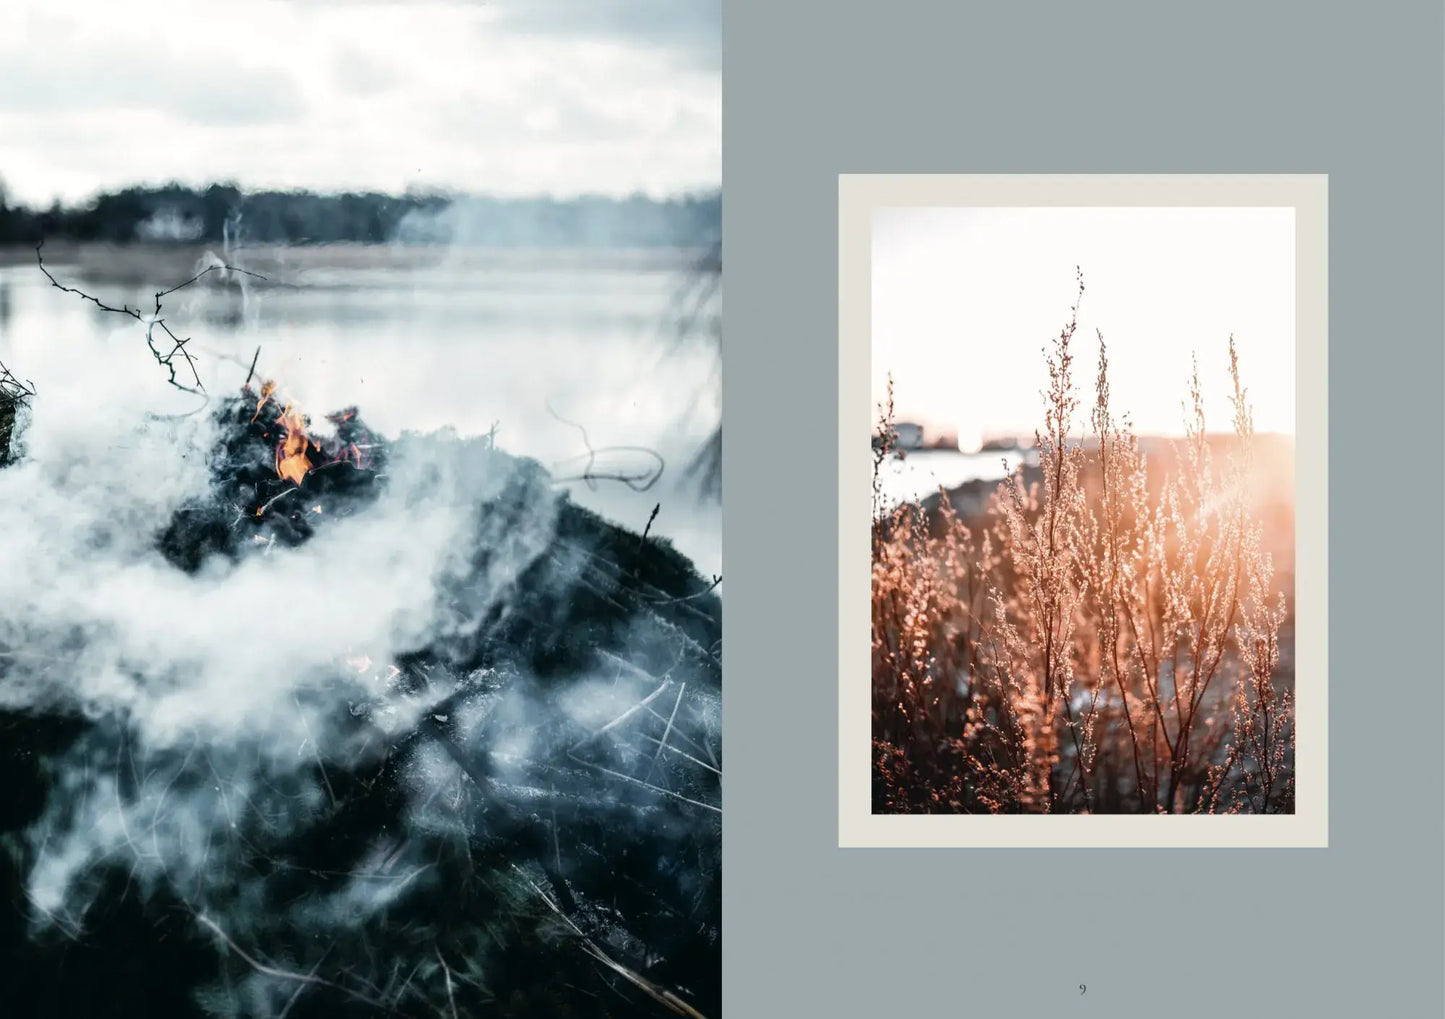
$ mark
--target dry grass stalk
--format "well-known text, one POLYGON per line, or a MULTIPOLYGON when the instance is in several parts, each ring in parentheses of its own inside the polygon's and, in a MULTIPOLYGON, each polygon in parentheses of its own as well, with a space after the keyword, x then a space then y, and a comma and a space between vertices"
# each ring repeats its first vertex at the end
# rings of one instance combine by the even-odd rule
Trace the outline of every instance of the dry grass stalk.
POLYGON ((1080 405, 1074 377, 1078 303, 1045 356, 1048 375, 1043 428, 1035 434, 1039 476, 1030 483, 1019 470, 1000 484, 984 515, 964 521, 943 492, 934 511, 916 503, 885 507, 879 478, 895 443, 891 394, 881 413, 874 468, 873 577, 874 812, 1293 812, 1294 799, 1293 673, 1281 667, 1281 631, 1291 624, 1290 602, 1274 582, 1274 564, 1264 548, 1266 517, 1257 507, 1253 420, 1232 336, 1228 345, 1234 432, 1221 464, 1205 427, 1204 399, 1197 369, 1190 380, 1184 439, 1163 463, 1150 463, 1126 418, 1121 424, 1110 405, 1108 348, 1101 333, 1088 447, 1072 433, 1080 405))

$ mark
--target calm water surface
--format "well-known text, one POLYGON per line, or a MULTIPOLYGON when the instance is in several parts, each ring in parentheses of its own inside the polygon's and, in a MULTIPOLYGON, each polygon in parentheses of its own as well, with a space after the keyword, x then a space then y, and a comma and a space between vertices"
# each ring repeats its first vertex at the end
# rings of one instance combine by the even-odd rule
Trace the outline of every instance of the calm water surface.
MULTIPOLYGON (((577 501, 640 531, 656 503, 662 507, 651 531, 671 538, 705 573, 721 573, 720 507, 698 499, 683 469, 711 434, 721 410, 716 346, 705 336, 677 337, 680 302, 695 277, 693 252, 449 252, 381 247, 340 247, 328 249, 244 249, 226 254, 226 261, 265 273, 267 282, 211 278, 167 298, 164 316, 179 336, 191 335, 208 390, 221 392, 240 385, 258 348, 257 375, 274 379, 289 398, 319 421, 330 410, 356 404, 369 425, 385 435, 449 428, 470 436, 497 428, 497 442, 510 452, 538 458, 561 479, 585 473, 588 444, 599 452, 593 471, 633 474, 651 469, 649 454, 608 447, 647 447, 662 455, 662 479, 645 493, 613 481, 564 483, 577 501)), ((137 345, 137 357, 148 357, 142 327, 53 288, 23 251, 0 259, 0 356, 19 376, 62 379, 68 338, 84 335, 137 345)), ((217 253, 195 250, 75 249, 46 250, 46 265, 61 279, 114 304, 151 305, 154 291, 180 282, 217 253)))
MULTIPOLYGON (((967 454, 949 450, 914 450, 901 457, 889 457, 880 467, 882 500, 887 507, 922 499, 942 488, 950 489, 969 481, 982 480, 1001 480, 1018 467, 1022 455, 1017 450, 971 453, 967 454)), ((1031 450, 1029 462, 1034 462, 1031 450)))

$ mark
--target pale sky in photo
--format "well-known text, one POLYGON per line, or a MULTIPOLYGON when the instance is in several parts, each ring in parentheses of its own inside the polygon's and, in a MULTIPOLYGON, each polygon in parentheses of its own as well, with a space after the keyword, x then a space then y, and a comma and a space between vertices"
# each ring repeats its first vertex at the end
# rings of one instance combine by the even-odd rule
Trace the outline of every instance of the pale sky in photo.
POLYGON ((0 175, 12 199, 35 205, 84 200, 98 191, 139 183, 235 181, 245 188, 403 191, 411 186, 503 195, 651 194, 656 197, 717 188, 721 170, 721 0, 248 0, 242 3, 4 1, 0 10, 0 175))
POLYGON ((1076 266, 1082 269, 1086 288, 1073 345, 1080 409, 1077 428, 1087 428, 1097 366, 1097 328, 1103 331, 1108 350, 1112 404, 1116 418, 1128 411, 1138 434, 1179 435, 1183 428, 1181 401, 1187 397, 1192 353, 1197 351, 1209 431, 1230 429, 1228 339, 1233 333, 1257 431, 1294 434, 1294 213, 1287 208, 889 208, 874 210, 872 241, 872 389, 874 405, 884 398, 886 377, 894 375, 896 419, 974 437, 1031 436, 1044 423, 1041 391, 1049 384, 1043 353, 1069 319, 1076 291, 1076 266))

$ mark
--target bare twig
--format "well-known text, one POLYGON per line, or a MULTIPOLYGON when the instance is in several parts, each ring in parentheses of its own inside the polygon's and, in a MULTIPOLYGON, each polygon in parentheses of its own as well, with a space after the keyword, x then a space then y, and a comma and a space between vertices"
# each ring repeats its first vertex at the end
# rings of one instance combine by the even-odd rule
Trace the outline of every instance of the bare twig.
POLYGON ((0 397, 7 398, 15 402, 21 402, 34 396, 36 392, 34 383, 27 379, 23 380, 13 374, 14 373, 0 360, 0 397))
MULTIPOLYGON (((692 266, 685 284, 675 294, 670 307, 670 330, 676 343, 693 336, 704 321, 715 297, 720 296, 722 279, 722 257, 721 242, 712 245, 692 266)), ((719 337, 714 324, 709 338, 715 340, 719 337)))
POLYGON ((61 284, 44 264, 42 254, 43 240, 36 245, 37 265, 53 286, 63 292, 74 294, 93 304, 102 311, 126 315, 145 325, 147 344, 158 364, 167 369, 169 384, 185 392, 205 395, 205 389, 199 376, 196 359, 187 348, 190 338, 181 339, 174 334, 161 316, 163 298, 189 286, 215 271, 230 271, 264 280, 265 276, 229 265, 217 264, 209 266, 182 283, 154 294, 154 312, 148 315, 126 304, 119 307, 108 305, 92 295, 73 287, 61 284), (163 352, 154 333, 159 328, 171 344, 170 350, 163 352), (190 374, 191 381, 188 385, 178 377, 178 357, 190 374))
POLYGON ((22 380, 15 376, 4 363, 0 361, 0 465, 7 463, 10 458, 10 441, 16 422, 17 408, 27 403, 35 394, 34 384, 28 380, 22 380))
POLYGON ((580 473, 555 479, 560 483, 582 481, 595 491, 597 482, 607 480, 620 482, 637 492, 647 492, 659 481, 665 471, 665 461, 661 454, 649 447, 633 446, 614 446, 598 449, 593 447, 585 427, 558 414, 548 400, 547 407, 550 414, 560 422, 577 429, 581 436, 586 452, 575 457, 567 458, 554 464, 554 468, 559 470, 565 465, 583 461, 585 465, 580 473), (655 461, 655 465, 630 472, 618 471, 597 471, 596 466, 598 456, 612 453, 638 453, 655 461))
MULTIPOLYGON (((624 712, 579 742, 573 749, 584 745, 620 725, 638 712, 647 708, 650 703, 664 692, 671 684, 671 680, 663 680, 659 686, 650 694, 639 702, 633 705, 624 712)), ((631 665, 618 658, 619 663, 626 665, 631 665)))
POLYGON ((452 1019, 458 1019, 458 1015, 455 1000, 453 983, 450 969, 442 956, 439 948, 436 948, 435 953, 444 975, 450 1012, 452 1019))
POLYGON ((579 928, 522 869, 513 864, 513 868, 535 893, 558 917, 578 939, 582 949, 596 960, 622 977, 656 1001, 677 1014, 694 1019, 706 1019, 703 1015, 672 992, 655 984, 613 959, 579 928))
POLYGON ((384 1003, 346 987, 316 976, 312 973, 302 973, 280 969, 265 964, 248 953, 237 944, 218 924, 203 913, 192 913, 198 922, 208 928, 242 959, 259 973, 277 979, 324 987, 338 991, 364 1003, 379 1009, 384 1009, 384 1003))
POLYGON ((640 738, 648 742, 657 744, 660 750, 665 750, 671 754, 679 756, 692 763, 714 774, 721 775, 720 769, 689 754, 675 746, 668 744, 664 745, 662 741, 643 733, 640 738))
POLYGON ((653 605, 679 604, 703 598, 719 586, 722 581, 722 575, 712 575, 711 581, 704 589, 689 595, 672 596, 654 599, 649 599, 649 603, 653 605))
POLYGON ((719 814, 723 813, 721 808, 683 795, 673 791, 633 777, 579 757, 569 749, 568 757, 575 762, 618 780, 644 788, 652 792, 667 796, 696 807, 719 814))
POLYGON ((684 695, 686 687, 685 683, 680 685, 673 709, 669 717, 657 750, 654 754, 644 780, 650 780, 659 758, 664 749, 668 748, 668 739, 673 730, 674 723, 684 695))

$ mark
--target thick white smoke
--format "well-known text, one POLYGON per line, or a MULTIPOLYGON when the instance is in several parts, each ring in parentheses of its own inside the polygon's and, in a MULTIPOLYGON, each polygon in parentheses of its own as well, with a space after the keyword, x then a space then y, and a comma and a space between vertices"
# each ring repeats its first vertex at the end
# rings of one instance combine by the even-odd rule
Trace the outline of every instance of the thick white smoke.
MULTIPOLYGON (((199 871, 221 855, 215 835, 232 827, 231 812, 260 794, 259 785, 349 751, 336 724, 368 701, 379 724, 400 731, 414 724, 427 702, 395 691, 380 663, 444 637, 456 619, 438 603, 438 590, 465 575, 469 618, 484 613, 550 543, 556 502, 541 488, 532 512, 510 518, 504 533, 478 531, 478 509, 500 492, 511 469, 486 453, 486 441, 446 435, 406 436, 393 444, 385 482, 376 501, 343 518, 318 522, 312 539, 294 548, 262 542, 235 561, 215 555, 193 574, 174 566, 158 549, 158 538, 182 506, 213 498, 209 460, 218 432, 209 412, 182 414, 135 332, 123 330, 108 341, 35 366, 37 392, 18 444, 19 459, 0 478, 0 709, 74 712, 92 719, 118 719, 135 742, 130 759, 188 747, 205 756, 214 781, 189 788, 154 780, 129 783, 84 764, 93 748, 83 740, 51 799, 52 814, 37 825, 29 892, 42 911, 59 912, 69 883, 88 863, 124 849, 140 871, 199 871), (474 574, 470 558, 481 541, 491 550, 486 572, 474 574)), ((317 800, 326 790, 310 784, 299 794, 317 800)))
MULTIPOLYGON (((261 517, 234 483, 244 468, 274 472, 268 441, 234 442, 250 411, 227 414, 246 369, 216 358, 204 363, 209 403, 171 387, 146 346, 142 324, 100 338, 23 336, 3 354, 36 383, 0 481, 0 721, 35 744, 18 773, 34 811, 0 814, 0 862, 18 876, 33 947, 94 939, 96 919, 127 905, 145 917, 179 915, 189 936, 206 942, 183 986, 219 1014, 279 1015, 295 995, 294 972, 323 972, 302 989, 394 1003, 403 993, 441 1001, 451 975, 431 965, 383 978, 366 953, 393 936, 386 917, 401 910, 423 925, 454 899, 471 909, 431 931, 448 952, 484 968, 506 944, 479 915, 501 907, 540 909, 536 880, 574 917, 588 917, 605 949, 650 960, 655 945, 705 940, 715 931, 720 713, 715 600, 684 562, 575 508, 537 465, 494 450, 491 439, 444 431, 393 437, 355 492, 315 474, 297 488, 266 475, 279 516, 304 518, 306 537, 261 517), (193 554, 215 522, 242 547, 194 561, 175 553, 175 535, 193 554), (627 928, 637 918, 652 939, 641 943, 627 928)), ((108 936, 146 960, 161 944, 132 945, 115 927, 108 936)), ((328 407, 309 407, 317 433, 328 407)))

